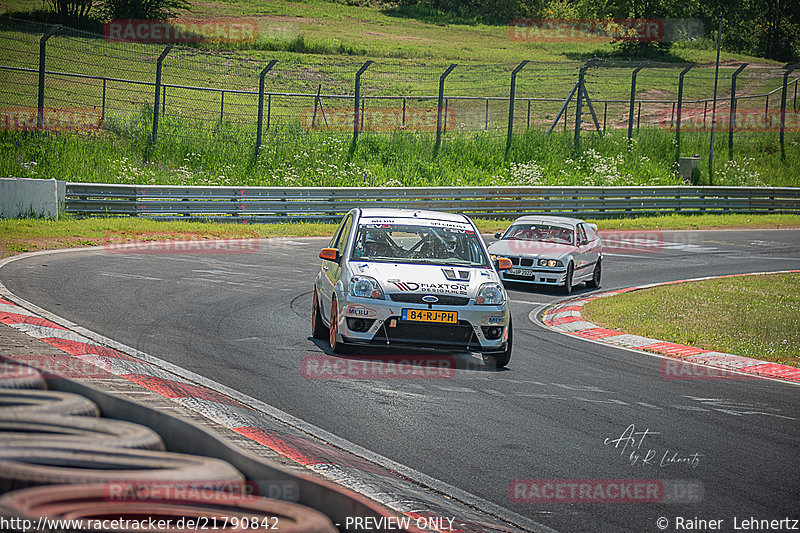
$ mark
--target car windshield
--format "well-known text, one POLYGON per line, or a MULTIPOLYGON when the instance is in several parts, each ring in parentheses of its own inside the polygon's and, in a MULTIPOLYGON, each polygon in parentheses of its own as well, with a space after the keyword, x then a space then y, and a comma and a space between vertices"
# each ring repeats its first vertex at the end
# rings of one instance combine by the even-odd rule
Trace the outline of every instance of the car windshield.
POLYGON ((476 232, 461 225, 454 227, 422 224, 418 225, 406 224, 384 223, 376 224, 366 223, 359 226, 352 254, 354 260, 384 261, 408 263, 429 263, 451 265, 488 267, 488 262, 476 232))
POLYGON ((572 228, 568 227, 546 224, 513 224, 506 232, 502 239, 507 239, 531 241, 549 242, 561 244, 574 244, 574 232, 572 228))

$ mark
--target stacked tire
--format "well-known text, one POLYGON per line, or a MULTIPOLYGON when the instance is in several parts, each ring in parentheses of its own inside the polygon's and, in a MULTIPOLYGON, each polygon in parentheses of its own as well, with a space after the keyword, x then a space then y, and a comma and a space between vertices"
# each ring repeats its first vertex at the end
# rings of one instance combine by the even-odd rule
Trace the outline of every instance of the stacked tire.
MULTIPOLYGON (((258 496, 242 474, 227 462, 215 458, 168 452, 160 436, 150 428, 129 422, 100 417, 100 410, 94 402, 80 395, 46 389, 46 379, 33 368, 7 360, 0 360, 0 518, 7 527, 2 530, 21 533, 42 517, 54 520, 85 520, 84 524, 108 524, 80 531, 151 532, 201 530, 203 524, 218 531, 282 531, 288 533, 334 533, 338 531, 326 516, 313 509, 293 503, 258 496)), ((44 531, 55 533, 74 531, 61 527, 45 527, 44 531)))

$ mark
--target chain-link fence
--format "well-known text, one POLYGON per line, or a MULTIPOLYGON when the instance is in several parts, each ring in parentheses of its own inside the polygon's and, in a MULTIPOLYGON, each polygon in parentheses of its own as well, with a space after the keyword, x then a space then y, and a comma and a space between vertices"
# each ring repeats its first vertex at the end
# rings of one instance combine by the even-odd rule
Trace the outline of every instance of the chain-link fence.
POLYGON ((596 59, 585 62, 498 64, 454 64, 416 60, 359 61, 350 56, 283 55, 276 61, 272 52, 211 50, 186 46, 110 41, 101 36, 63 27, 6 19, 0 20, 0 99, 5 127, 46 127, 47 113, 67 109, 93 119, 84 121, 112 131, 137 131, 157 143, 159 138, 210 135, 219 140, 241 143, 244 137, 256 147, 264 132, 284 129, 336 133, 352 136, 405 132, 434 134, 436 146, 447 136, 464 132, 482 132, 494 136, 507 136, 507 151, 514 135, 530 130, 549 131, 557 129, 572 132, 578 145, 582 135, 621 129, 633 138, 641 127, 656 127, 674 131, 679 145, 681 131, 708 131, 715 117, 717 131, 728 134, 732 145, 734 132, 769 131, 783 138, 783 131, 798 131, 797 77, 792 75, 792 67, 722 64, 719 73, 717 102, 713 105, 715 65, 619 62, 596 59), (34 110, 26 115, 18 109, 34 110))

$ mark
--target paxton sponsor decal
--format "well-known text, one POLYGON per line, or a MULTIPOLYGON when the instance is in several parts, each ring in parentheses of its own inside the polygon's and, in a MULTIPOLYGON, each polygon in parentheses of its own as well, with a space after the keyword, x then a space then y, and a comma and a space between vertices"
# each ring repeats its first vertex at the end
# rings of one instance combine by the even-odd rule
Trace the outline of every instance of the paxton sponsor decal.
POLYGON ((427 283, 405 282, 396 279, 387 281, 396 286, 400 291, 411 292, 424 292, 435 293, 458 294, 467 295, 469 284, 453 283, 427 283))
POLYGON ((345 315, 349 316, 353 316, 365 318, 372 318, 377 316, 377 311, 374 309, 359 305, 349 305, 345 310, 345 315))

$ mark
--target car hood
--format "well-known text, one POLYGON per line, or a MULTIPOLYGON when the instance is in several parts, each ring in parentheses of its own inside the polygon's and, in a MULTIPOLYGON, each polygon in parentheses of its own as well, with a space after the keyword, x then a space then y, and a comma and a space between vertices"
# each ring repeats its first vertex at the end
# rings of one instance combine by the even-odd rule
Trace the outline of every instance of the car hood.
POLYGON ((488 249, 491 254, 507 257, 521 257, 519 256, 532 257, 559 258, 572 253, 575 251, 575 246, 550 242, 504 239, 491 244, 488 249))
POLYGON ((381 285, 385 292, 390 294, 406 292, 416 293, 445 294, 474 297, 481 284, 490 281, 500 281, 493 269, 472 267, 417 264, 373 262, 354 262, 350 264, 352 275, 362 274, 375 278, 381 285))

